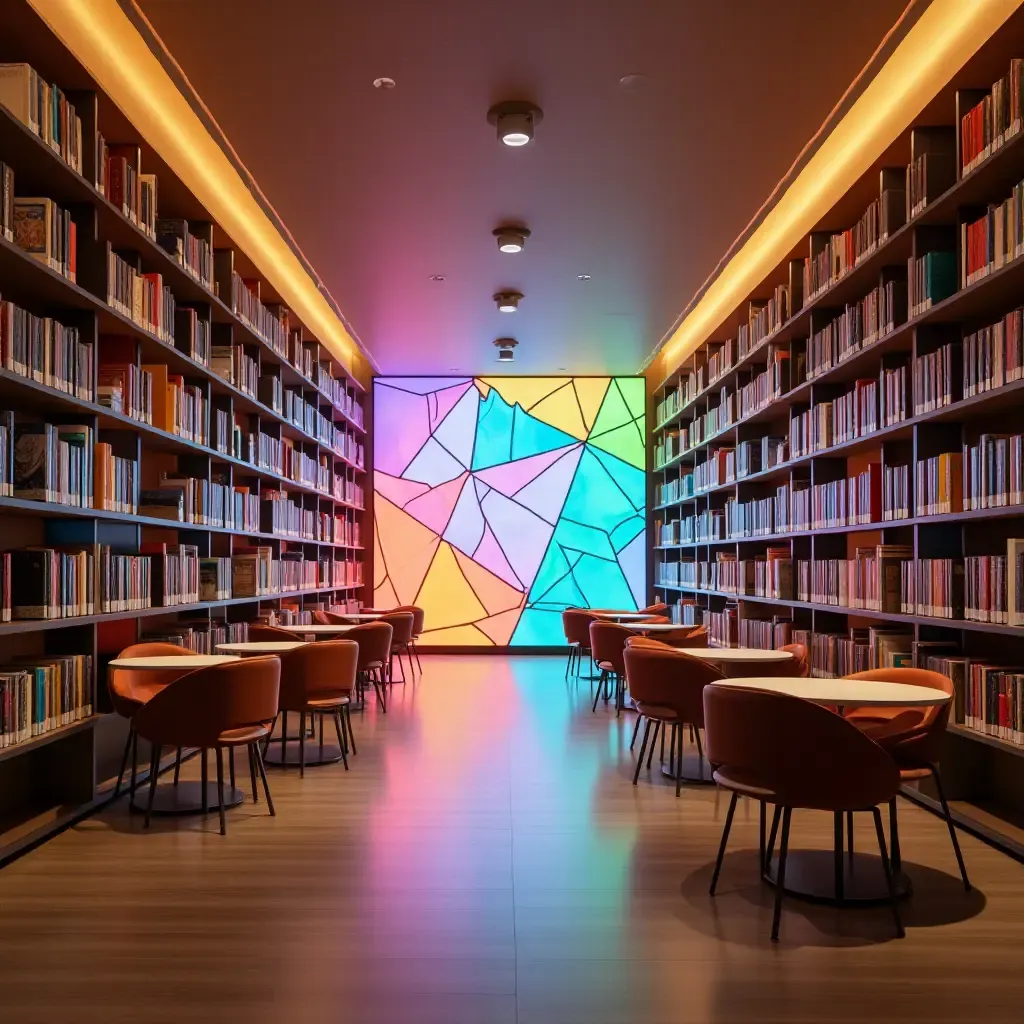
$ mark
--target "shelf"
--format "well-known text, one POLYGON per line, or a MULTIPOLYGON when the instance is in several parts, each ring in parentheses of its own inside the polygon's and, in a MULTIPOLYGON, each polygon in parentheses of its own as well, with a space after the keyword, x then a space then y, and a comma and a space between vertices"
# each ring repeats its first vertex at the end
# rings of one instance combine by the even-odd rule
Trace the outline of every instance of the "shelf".
POLYGON ((57 728, 14 745, 0 749, 0 763, 11 758, 48 745, 74 734, 94 728, 101 716, 96 713, 86 718, 57 728))
POLYGON ((985 745, 994 747, 1017 756, 1024 756, 1024 745, 1017 744, 961 724, 949 723, 946 728, 949 733, 967 738, 985 745))

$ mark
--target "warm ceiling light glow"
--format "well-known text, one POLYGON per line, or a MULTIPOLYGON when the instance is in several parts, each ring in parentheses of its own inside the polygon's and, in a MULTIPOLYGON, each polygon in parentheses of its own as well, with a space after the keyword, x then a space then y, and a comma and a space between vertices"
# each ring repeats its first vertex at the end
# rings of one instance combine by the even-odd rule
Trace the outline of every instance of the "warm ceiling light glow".
POLYGON ((955 74, 1019 5, 1021 0, 933 0, 777 202, 728 263, 662 347, 655 377, 662 381, 719 326, 821 220, 859 177, 865 173, 955 74))
POLYGON ((493 233, 497 241, 499 250, 504 253, 517 253, 523 250, 526 240, 530 235, 530 231, 524 228, 508 226, 495 229, 493 233))
POLYGON ((521 293, 515 292, 508 292, 506 293, 498 293, 494 297, 498 310, 503 313, 511 313, 517 311, 519 302, 523 297, 521 293))
POLYGON ((498 361, 503 362, 513 362, 515 354, 514 350, 518 343, 516 339, 512 338, 499 338, 494 341, 494 345, 498 351, 498 361))
POLYGON ((488 121, 496 126, 498 140, 508 146, 515 147, 525 146, 533 139, 535 125, 543 119, 543 112, 531 103, 520 101, 512 101, 495 105, 488 113, 488 121))
POLYGON ((73 2, 66 0, 29 0, 34 8, 157 152, 255 266, 298 318, 354 375, 368 380, 367 358, 277 227, 250 191, 248 185, 115 0, 93 0, 73 2))

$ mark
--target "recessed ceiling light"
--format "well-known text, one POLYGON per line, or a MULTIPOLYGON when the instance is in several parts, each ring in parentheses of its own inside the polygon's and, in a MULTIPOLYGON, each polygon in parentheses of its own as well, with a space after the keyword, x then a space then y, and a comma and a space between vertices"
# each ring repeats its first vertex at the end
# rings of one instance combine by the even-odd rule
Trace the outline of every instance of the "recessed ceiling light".
POLYGON ((487 116, 490 123, 496 126, 498 139, 506 145, 513 147, 521 147, 526 145, 532 140, 535 126, 543 119, 543 112, 531 103, 520 101, 510 101, 492 107, 487 116))
POLYGON ((580 281, 588 281, 592 279, 592 276, 588 274, 581 274, 576 277, 580 281))
POLYGON ((520 292, 502 292, 494 295, 494 299, 500 312, 507 313, 515 312, 518 308, 519 301, 524 297, 520 292))
POLYGON ((498 361, 503 362, 510 362, 514 361, 514 350, 518 343, 515 338, 500 338, 495 340, 493 344, 498 350, 498 361))
POLYGON ((520 253, 525 246, 525 242, 531 233, 528 229, 511 226, 504 226, 496 229, 492 232, 496 239, 500 251, 504 253, 520 253))
POLYGON ((439 274, 430 275, 429 280, 435 282, 442 282, 446 280, 445 275, 439 274))
POLYGON ((380 90, 389 90, 395 88, 396 83, 391 77, 381 77, 374 79, 373 84, 374 88, 380 90))

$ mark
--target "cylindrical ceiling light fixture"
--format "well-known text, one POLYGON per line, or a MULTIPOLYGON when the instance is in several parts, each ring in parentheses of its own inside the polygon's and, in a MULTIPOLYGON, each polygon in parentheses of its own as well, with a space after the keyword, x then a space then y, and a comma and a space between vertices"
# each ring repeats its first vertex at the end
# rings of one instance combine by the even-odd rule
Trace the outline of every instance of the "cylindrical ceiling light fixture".
POLYGON ((493 297, 499 311, 505 313, 510 313, 514 312, 518 309, 518 305, 523 296, 521 293, 513 291, 496 293, 493 297))
POLYGON ((526 239, 532 234, 528 229, 514 226, 505 226, 494 229, 493 234, 496 238, 499 250, 504 253, 517 253, 523 250, 526 239))
POLYGON ((511 101, 498 104, 490 109, 487 116, 490 123, 496 126, 498 140, 511 147, 521 147, 526 145, 532 140, 535 126, 543 119, 543 112, 533 104, 523 101, 511 101))
POLYGON ((498 351, 498 361, 503 362, 514 362, 514 350, 518 343, 515 338, 497 338, 493 343, 498 351))

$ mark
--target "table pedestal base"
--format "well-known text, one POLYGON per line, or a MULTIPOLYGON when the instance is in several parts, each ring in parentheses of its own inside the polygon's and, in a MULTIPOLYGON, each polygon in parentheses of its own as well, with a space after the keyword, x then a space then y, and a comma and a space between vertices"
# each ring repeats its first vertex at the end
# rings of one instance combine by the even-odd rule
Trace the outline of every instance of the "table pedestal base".
MULTIPOLYGON (((829 904, 839 904, 835 888, 835 860, 832 850, 790 850, 787 857, 784 891, 786 895, 829 904)), ((852 858, 844 852, 843 857, 843 903, 864 905, 888 902, 889 895, 881 860, 878 855, 855 853, 852 858)), ((897 898, 906 898, 911 892, 910 880, 901 872, 896 872, 894 886, 897 898)), ((763 877, 771 884, 776 885, 778 858, 776 853, 763 877)))
MULTIPOLYGON (((714 783, 711 766, 707 759, 695 754, 683 754, 680 774, 683 782, 691 783, 710 784, 714 783)), ((662 773, 675 782, 676 776, 672 766, 667 762, 662 765, 662 773)))
MULTIPOLYGON (((300 766, 300 749, 298 741, 288 741, 283 759, 280 739, 272 740, 267 751, 263 756, 264 764, 268 767, 288 768, 300 766)), ((325 742, 321 751, 319 742, 309 739, 306 744, 304 764, 308 768, 338 763, 342 761, 341 749, 336 742, 325 742)))
MULTIPOLYGON (((202 782, 181 781, 177 784, 169 783, 158 784, 154 795, 153 814, 161 816, 175 816, 202 813, 202 782)), ((130 805, 131 810, 138 813, 145 813, 149 797, 149 787, 148 782, 138 786, 130 805)), ((225 810, 240 805, 243 801, 243 792, 225 782, 225 810)), ((216 812, 219 807, 219 797, 217 784, 208 782, 206 786, 207 806, 208 812, 216 812)))

